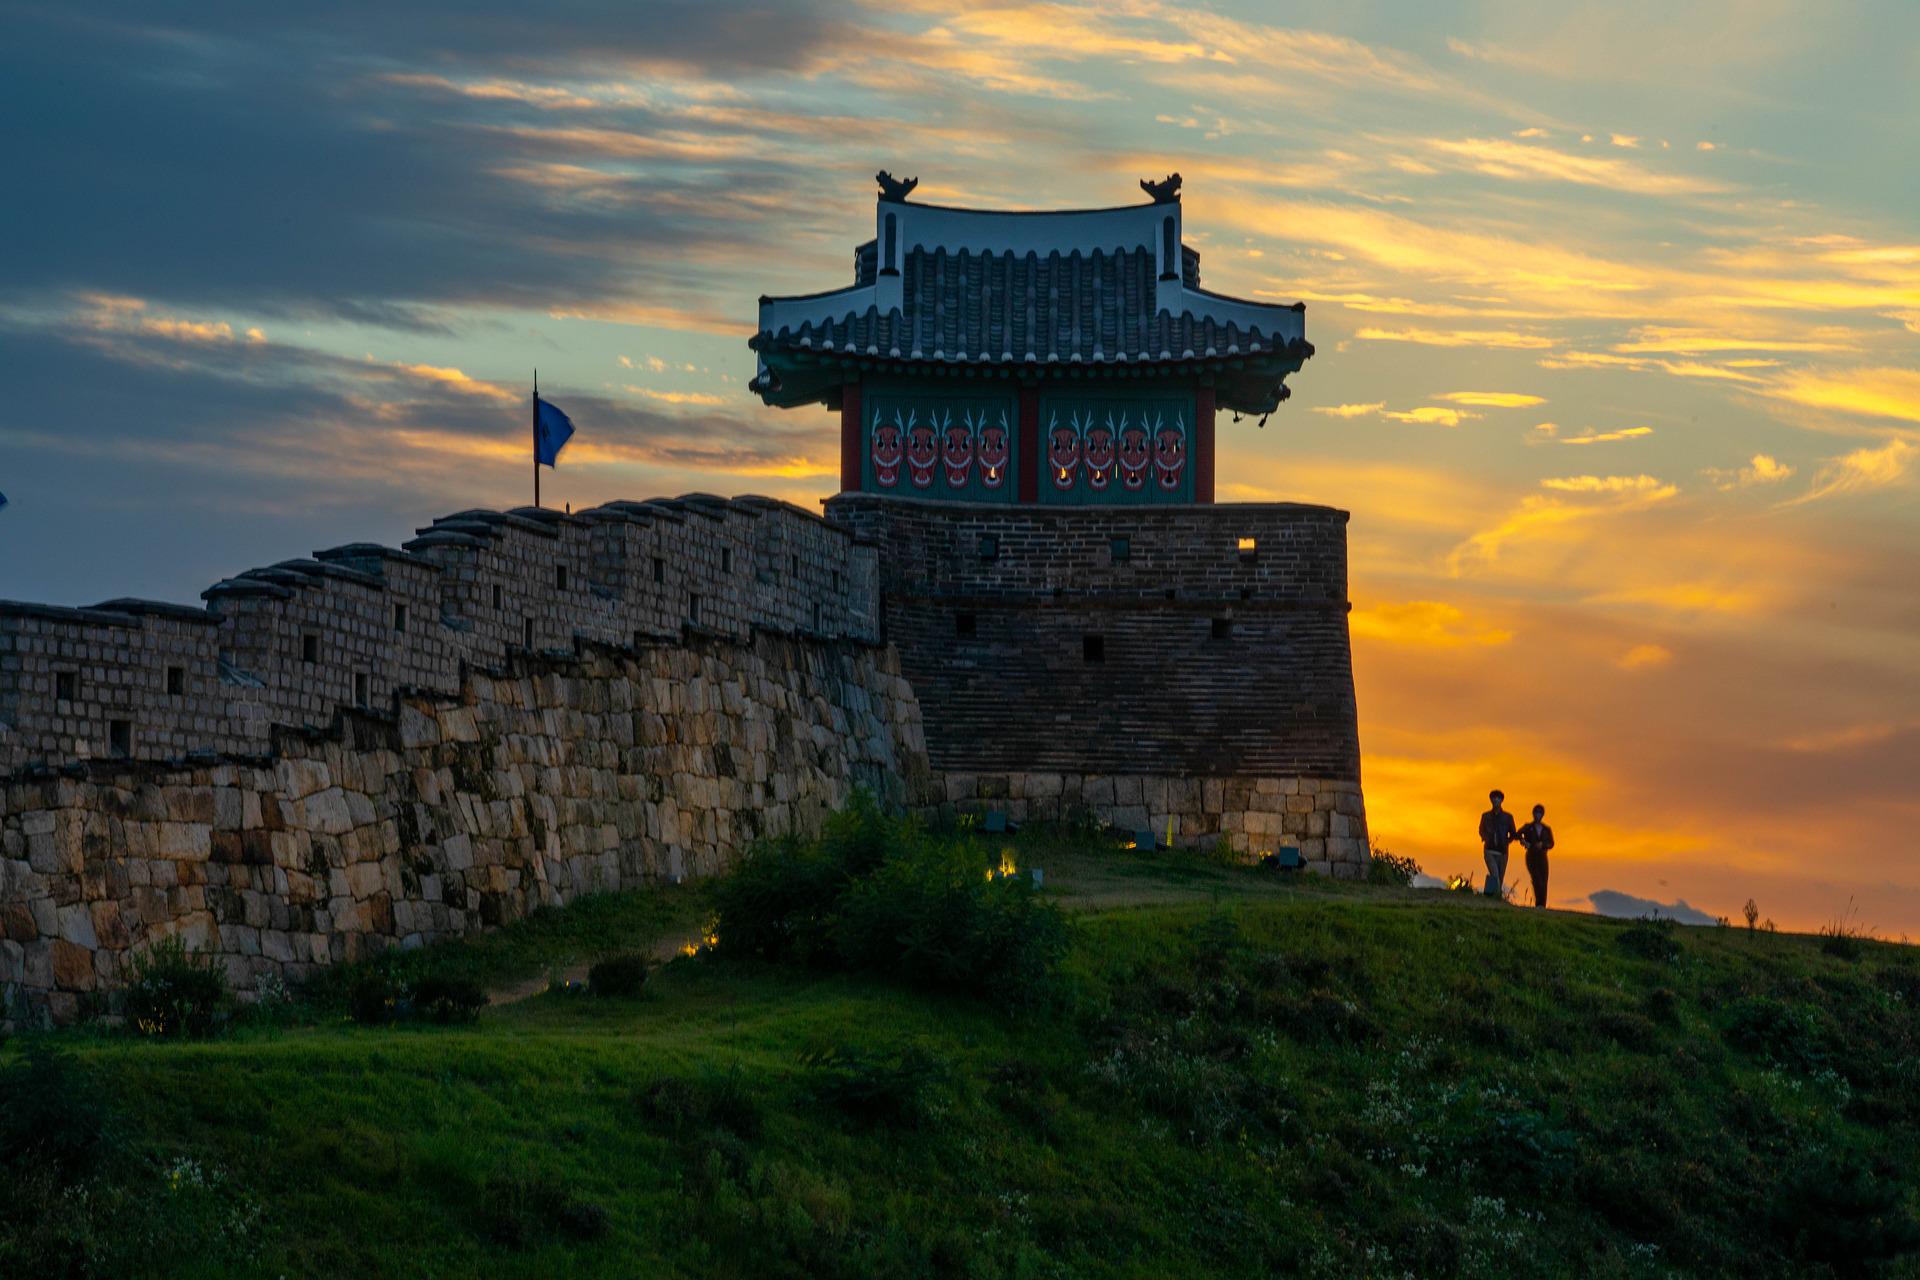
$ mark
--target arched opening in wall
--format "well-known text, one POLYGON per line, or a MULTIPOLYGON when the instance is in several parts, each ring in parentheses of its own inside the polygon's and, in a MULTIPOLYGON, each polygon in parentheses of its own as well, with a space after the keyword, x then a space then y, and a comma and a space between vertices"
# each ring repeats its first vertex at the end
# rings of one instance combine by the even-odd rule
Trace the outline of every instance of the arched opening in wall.
POLYGON ((503 609, 503 586, 495 583, 492 587, 492 608, 498 612, 503 609))
POLYGON ((356 706, 365 709, 371 707, 371 693, 370 676, 363 672, 355 672, 354 677, 354 701, 356 706))
POLYGON ((407 630, 408 618, 408 609, 406 604, 397 603, 393 606, 392 619, 393 630, 397 633, 403 633, 407 630))
POLYGON ((1106 654, 1104 635, 1091 633, 1083 635, 1083 661, 1087 663, 1104 663, 1106 654))
POLYGON ((1236 548, 1239 560, 1243 563, 1252 563, 1257 557, 1258 544, 1256 538, 1248 536, 1238 538, 1236 548))
POLYGON ((657 584, 664 583, 664 558, 657 556, 651 558, 652 575, 653 581, 657 584))
POLYGON ((1231 638, 1233 630, 1233 624, 1231 618, 1221 617, 1216 617, 1211 620, 1210 633, 1210 639, 1214 641, 1223 641, 1231 638))
POLYGON ((317 664, 319 660, 319 639, 317 635, 312 633, 306 633, 301 636, 301 653, 303 663, 310 665, 317 664))
POLYGON ((108 722, 108 747, 111 757, 124 759, 131 757, 133 749, 132 728, 130 720, 114 719, 108 722))
POLYGON ((817 633, 823 632, 822 619, 822 606, 819 602, 815 602, 812 607, 812 628, 817 633))
POLYGON ((175 697, 184 696, 186 680, 186 667, 178 665, 169 665, 166 669, 166 690, 168 695, 175 697))
POLYGON ((564 591, 568 589, 568 567, 564 564, 555 564, 555 590, 564 591))
POLYGON ((690 594, 688 600, 686 622, 695 625, 699 625, 701 621, 701 597, 697 594, 690 594))
POLYGON ((974 638, 977 634, 977 616, 969 611, 954 614, 954 631, 957 638, 967 639, 974 638))
POLYGON ((732 551, 728 548, 721 548, 721 571, 725 574, 730 574, 733 570, 733 562, 732 551))
POLYGON ((984 561, 996 561, 999 553, 999 543, 997 537, 987 534, 979 539, 977 547, 979 558, 984 561))
POLYGON ((535 623, 533 618, 527 616, 523 621, 523 648, 531 651, 535 646, 535 623))
POLYGON ((74 702, 79 701, 79 673, 75 671, 55 671, 55 701, 74 702))
POLYGON ((1111 563, 1116 564, 1129 563, 1131 558, 1130 537, 1120 536, 1110 539, 1110 555, 1111 563))

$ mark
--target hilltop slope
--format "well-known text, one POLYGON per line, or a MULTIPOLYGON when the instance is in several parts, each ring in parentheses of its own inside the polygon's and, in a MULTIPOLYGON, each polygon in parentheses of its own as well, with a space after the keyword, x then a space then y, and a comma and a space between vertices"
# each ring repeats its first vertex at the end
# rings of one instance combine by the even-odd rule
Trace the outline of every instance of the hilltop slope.
MULTIPOLYGON (((1913 1221, 1920 1170, 1920 965, 1908 949, 1728 930, 1676 930, 1504 907, 1467 896, 1368 888, 1030 846, 1020 850, 1076 914, 1061 996, 1040 1009, 918 994, 881 981, 696 957, 666 966, 636 1001, 554 993, 486 1010, 472 1026, 365 1028, 343 1023, 242 1030, 206 1044, 152 1044, 98 1032, 47 1037, 67 1052, 35 1088, 59 1107, 109 1109, 111 1159, 14 1181, 0 1208, 0 1271, 65 1264, 77 1274, 784 1276, 1549 1275, 1920 1275, 1913 1221)), ((593 901, 433 955, 423 963, 495 982, 691 930, 702 906, 687 893, 593 901)), ((19 1037, 0 1056, 18 1087, 29 1042, 19 1037)))

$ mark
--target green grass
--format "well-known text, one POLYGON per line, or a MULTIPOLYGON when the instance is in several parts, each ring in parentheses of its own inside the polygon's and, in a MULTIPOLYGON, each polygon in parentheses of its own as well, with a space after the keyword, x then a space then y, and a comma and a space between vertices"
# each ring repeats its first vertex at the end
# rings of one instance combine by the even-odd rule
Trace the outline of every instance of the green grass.
MULTIPOLYGON (((30 1043, 57 1045, 117 1116, 113 1155, 71 1183, 0 1196, 0 1274, 22 1274, 23 1243, 89 1261, 74 1274, 1152 1277, 1198 1275, 1920 1275, 1912 1229, 1920 1171, 1920 966, 1909 949, 1868 942, 1851 960, 1804 936, 1668 929, 1506 907, 1467 896, 1378 889, 1120 854, 1028 837, 1013 846, 1076 914, 1058 999, 1036 1011, 1007 998, 928 997, 878 979, 701 958, 670 963, 631 1001, 555 993, 488 1010, 471 1026, 354 1028, 323 1002, 310 1025, 243 1028, 204 1044, 149 1043, 95 1031, 16 1039, 0 1057, 14 1071, 30 1043)), ((701 895, 691 890, 590 900, 406 962, 497 986, 682 935, 704 916, 701 895)))

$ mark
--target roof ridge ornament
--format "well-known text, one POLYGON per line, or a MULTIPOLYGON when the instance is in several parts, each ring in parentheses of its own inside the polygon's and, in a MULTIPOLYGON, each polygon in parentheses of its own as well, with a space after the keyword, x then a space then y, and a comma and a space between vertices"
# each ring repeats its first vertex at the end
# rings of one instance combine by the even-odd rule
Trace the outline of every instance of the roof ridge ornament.
POLYGON ((887 170, 881 170, 875 176, 880 188, 879 200, 889 202, 904 202, 907 196, 917 187, 919 179, 915 177, 897 181, 887 170))
POLYGON ((1139 183, 1141 189, 1151 196, 1155 204, 1175 202, 1179 201, 1182 178, 1178 172, 1174 172, 1158 182, 1143 178, 1139 183))

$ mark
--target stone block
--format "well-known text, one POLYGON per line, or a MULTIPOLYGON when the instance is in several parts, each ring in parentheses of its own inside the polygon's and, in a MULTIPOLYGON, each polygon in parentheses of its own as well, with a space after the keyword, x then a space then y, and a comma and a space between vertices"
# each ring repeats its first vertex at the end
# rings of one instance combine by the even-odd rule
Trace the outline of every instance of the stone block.
POLYGON ((50 945, 50 954, 53 985, 59 988, 72 991, 92 991, 96 985, 96 972, 94 967, 92 950, 63 938, 54 938, 50 945))

